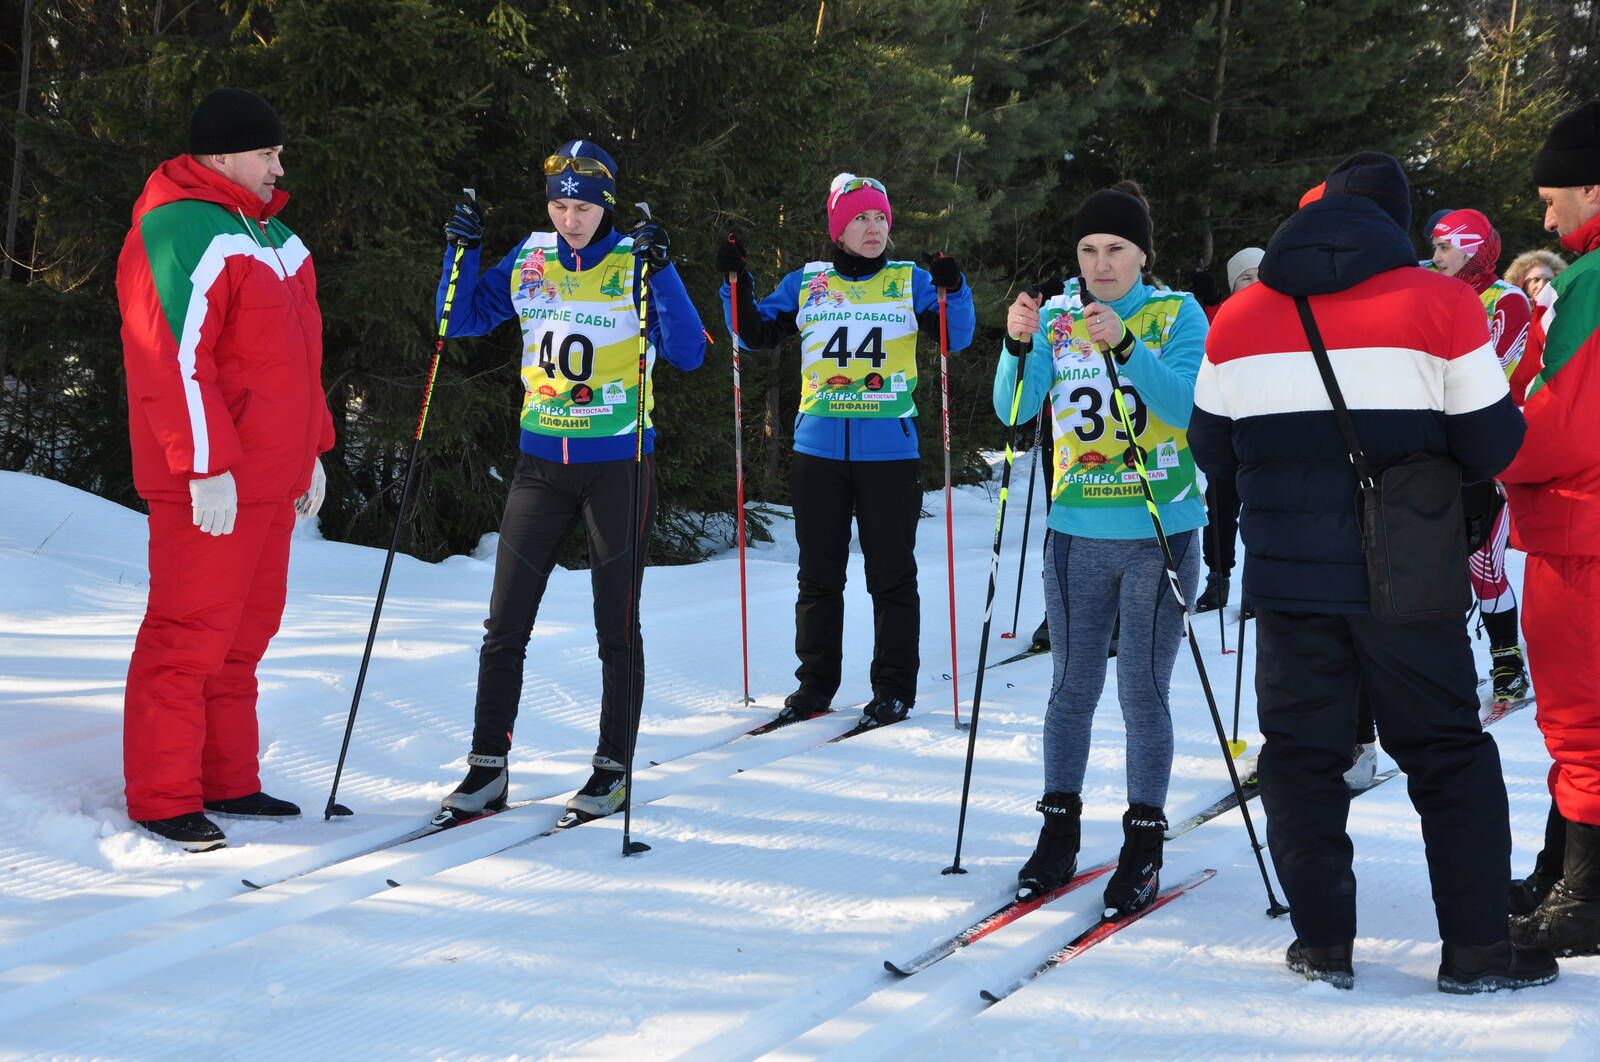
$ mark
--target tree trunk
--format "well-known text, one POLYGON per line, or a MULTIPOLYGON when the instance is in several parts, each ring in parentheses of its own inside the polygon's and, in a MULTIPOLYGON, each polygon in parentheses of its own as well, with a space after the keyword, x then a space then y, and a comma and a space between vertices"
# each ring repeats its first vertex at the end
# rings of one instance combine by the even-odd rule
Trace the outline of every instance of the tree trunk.
MULTIPOLYGON (((19 87, 17 107, 18 122, 14 132, 13 164, 4 241, 5 259, 0 279, 9 280, 12 274, 19 209, 23 146, 21 131, 21 119, 26 115, 31 59, 32 29, 31 18, 33 0, 25 0, 22 14, 21 33, 19 87)), ((4 353, 0 350, 0 380, 4 375, 4 353)))
POLYGON ((1199 264, 1200 268, 1209 268, 1215 257, 1215 238, 1212 223, 1210 180, 1215 171, 1217 149, 1225 83, 1225 69, 1229 40, 1228 34, 1232 0, 1221 0, 1218 22, 1218 52, 1212 87, 1207 137, 1207 170, 1206 193, 1201 198, 1202 250, 1199 264))

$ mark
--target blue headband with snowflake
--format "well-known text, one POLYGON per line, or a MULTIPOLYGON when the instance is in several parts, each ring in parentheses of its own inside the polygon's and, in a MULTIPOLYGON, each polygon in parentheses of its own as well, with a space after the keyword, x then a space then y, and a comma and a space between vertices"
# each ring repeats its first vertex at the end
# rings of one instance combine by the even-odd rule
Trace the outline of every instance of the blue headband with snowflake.
POLYGON ((618 167, 610 155, 592 141, 576 140, 565 144, 544 161, 548 200, 571 199, 592 203, 608 211, 614 210, 617 205, 615 179, 618 167))

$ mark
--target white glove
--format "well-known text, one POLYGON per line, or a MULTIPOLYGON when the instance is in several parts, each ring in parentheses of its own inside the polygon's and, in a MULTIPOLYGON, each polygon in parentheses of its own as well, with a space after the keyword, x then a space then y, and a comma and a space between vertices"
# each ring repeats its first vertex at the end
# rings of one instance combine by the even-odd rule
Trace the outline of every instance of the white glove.
POLYGON ((189 485, 192 501, 193 523, 205 534, 220 536, 231 534, 234 529, 238 508, 236 485, 231 473, 225 472, 217 476, 190 480, 189 485))
POLYGON ((324 500, 326 491, 326 479, 324 470, 319 458, 314 458, 310 485, 306 493, 295 501, 295 511, 302 516, 313 517, 317 515, 324 500))

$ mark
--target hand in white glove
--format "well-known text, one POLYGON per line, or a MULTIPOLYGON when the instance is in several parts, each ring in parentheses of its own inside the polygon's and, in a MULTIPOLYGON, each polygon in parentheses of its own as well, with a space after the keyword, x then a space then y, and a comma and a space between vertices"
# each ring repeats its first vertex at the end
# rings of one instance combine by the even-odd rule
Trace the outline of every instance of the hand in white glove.
POLYGON ((193 522, 204 534, 220 536, 231 534, 234 529, 238 508, 236 485, 231 473, 225 472, 217 476, 190 480, 189 484, 192 502, 193 522))
POLYGON ((295 501, 295 511, 302 516, 313 517, 317 515, 324 500, 326 491, 326 477, 320 458, 315 458, 312 469, 311 482, 307 492, 295 501))

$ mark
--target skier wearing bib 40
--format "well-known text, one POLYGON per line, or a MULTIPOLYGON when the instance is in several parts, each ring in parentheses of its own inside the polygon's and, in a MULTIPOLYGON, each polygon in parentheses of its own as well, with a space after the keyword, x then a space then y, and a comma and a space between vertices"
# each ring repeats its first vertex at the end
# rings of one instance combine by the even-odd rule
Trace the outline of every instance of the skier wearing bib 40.
MULTIPOLYGON (((1524 292, 1495 275, 1502 242, 1488 218, 1477 210, 1455 210, 1438 219, 1432 231, 1434 269, 1468 283, 1478 295, 1488 317, 1491 342, 1508 380, 1518 367, 1526 343, 1531 317, 1531 306, 1524 292)), ((1527 695, 1529 686, 1519 641, 1516 595, 1510 585, 1505 566, 1505 552, 1509 535, 1510 511, 1500 502, 1504 492, 1490 481, 1467 486, 1468 512, 1495 513, 1487 542, 1469 558, 1470 579, 1491 642, 1493 695, 1496 700, 1510 700, 1527 695)))
MULTIPOLYGON (((739 276, 738 338, 742 349, 764 350, 799 332, 801 339, 801 387, 790 475, 799 558, 796 642, 798 688, 787 699, 779 720, 801 720, 828 710, 841 682, 844 595, 852 516, 856 521, 874 613, 873 696, 861 722, 882 726, 905 718, 915 699, 919 664, 920 608, 914 547, 922 497, 919 438, 916 426, 917 340, 921 328, 938 335, 938 290, 945 291, 949 349, 956 352, 969 345, 975 323, 971 294, 954 259, 937 257, 928 270, 886 258, 893 213, 882 182, 841 173, 832 182, 826 205, 832 257, 787 274, 772 293, 756 303, 743 244, 732 236, 718 249, 717 271, 739 276)), ((725 311, 731 309, 730 288, 721 288, 725 311)))
POLYGON ((1207 329, 1204 313, 1192 295, 1156 288, 1140 276, 1153 258, 1150 216, 1139 198, 1110 188, 1086 197, 1074 218, 1072 240, 1092 301, 1085 306, 1077 284, 1043 302, 1030 293, 1019 296, 1008 313, 1006 351, 1000 358, 992 394, 1002 422, 1027 421, 1049 399, 1055 443, 1044 586, 1055 673, 1044 727, 1045 793, 1037 806, 1046 818, 1036 849, 1019 872, 1019 895, 1046 893, 1073 876, 1080 837, 1081 798, 1092 720, 1104 683, 1113 622, 1122 617, 1117 663, 1119 696, 1126 726, 1128 802, 1118 866, 1104 893, 1108 913, 1128 914, 1149 904, 1158 893, 1174 735, 1168 702, 1171 673, 1183 634, 1182 609, 1172 594, 1129 448, 1136 443, 1145 453, 1150 479, 1187 602, 1194 600, 1200 549, 1195 531, 1207 521, 1186 436, 1207 329), (1100 348, 1112 350, 1137 436, 1131 441, 1122 430, 1100 348), (1018 400, 1019 348, 1025 352, 1018 400))
MULTIPOLYGON (((504 510, 486 633, 480 656, 474 731, 467 778, 442 804, 459 819, 504 806, 508 787, 507 760, 523 682, 525 652, 546 584, 568 532, 581 519, 586 530, 602 678, 600 731, 591 779, 567 804, 586 819, 612 813, 625 802, 624 767, 638 724, 645 675, 642 648, 629 677, 630 644, 641 635, 632 589, 641 578, 654 510, 652 370, 658 351, 681 370, 694 370, 703 360, 705 340, 700 320, 670 259, 666 232, 653 222, 626 236, 614 229, 616 164, 604 149, 582 140, 568 143, 544 161, 548 213, 556 231, 531 233, 480 278, 477 269, 483 222, 473 202, 460 203, 445 229, 448 241, 464 250, 448 336, 483 335, 508 318, 519 320, 523 342, 520 452, 504 510), (649 263, 643 495, 638 501, 639 527, 629 528, 634 501, 640 288, 644 264, 649 263)), ((447 251, 438 299, 441 312, 454 252, 447 251)))

